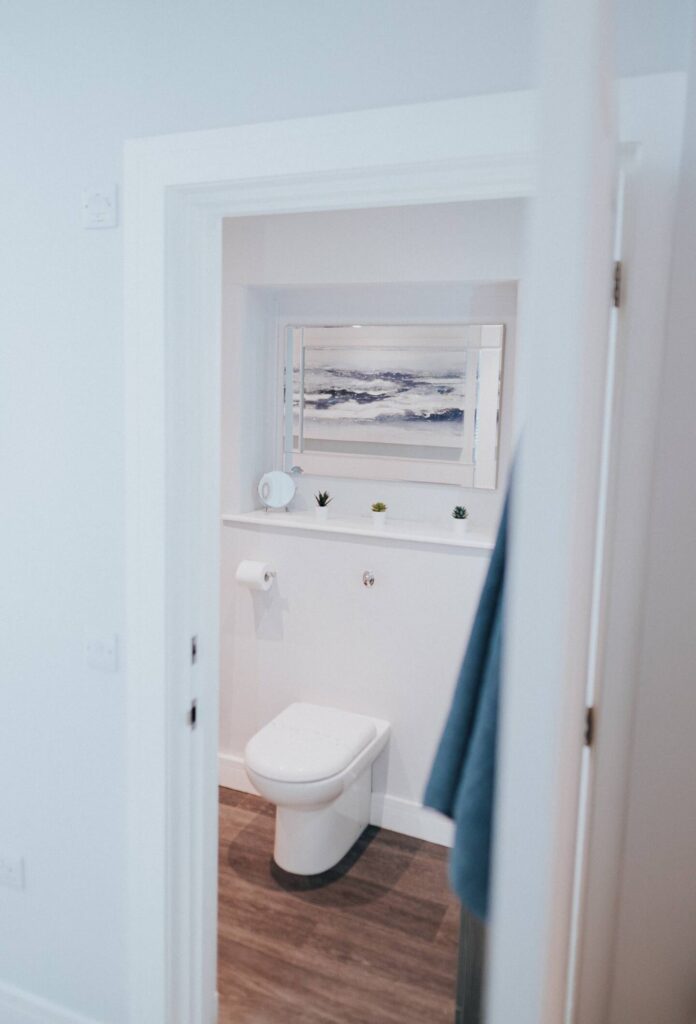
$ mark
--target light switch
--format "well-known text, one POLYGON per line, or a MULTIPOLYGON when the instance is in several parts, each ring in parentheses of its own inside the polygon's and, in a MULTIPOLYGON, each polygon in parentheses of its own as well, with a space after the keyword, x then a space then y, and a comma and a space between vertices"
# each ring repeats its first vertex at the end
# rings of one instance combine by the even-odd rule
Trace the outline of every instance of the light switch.
POLYGON ((87 639, 85 645, 85 661, 88 667, 101 672, 116 672, 118 668, 118 636, 114 634, 99 636, 94 636, 87 639))
POLYGON ((95 229, 112 228, 117 226, 117 189, 114 184, 103 188, 84 190, 82 200, 82 219, 83 227, 89 229, 95 229))

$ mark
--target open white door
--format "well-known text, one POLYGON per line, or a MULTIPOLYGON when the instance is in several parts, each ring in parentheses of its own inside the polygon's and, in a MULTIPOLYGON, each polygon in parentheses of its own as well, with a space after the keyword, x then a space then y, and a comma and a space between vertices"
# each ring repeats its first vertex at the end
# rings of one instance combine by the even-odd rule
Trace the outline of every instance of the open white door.
POLYGON ((604 0, 547 0, 543 14, 540 176, 532 229, 518 383, 525 423, 515 483, 507 620, 505 689, 503 699, 488 1015, 491 1024, 560 1024, 567 1008, 573 887, 585 714, 610 317, 618 137, 615 127, 608 6, 604 0))

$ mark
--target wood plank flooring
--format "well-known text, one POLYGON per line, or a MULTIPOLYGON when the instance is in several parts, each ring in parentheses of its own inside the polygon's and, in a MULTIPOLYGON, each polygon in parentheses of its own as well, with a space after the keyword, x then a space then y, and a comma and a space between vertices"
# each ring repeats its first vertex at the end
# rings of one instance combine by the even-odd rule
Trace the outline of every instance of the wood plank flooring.
POLYGON ((285 874, 272 863, 274 807, 260 798, 232 790, 220 789, 219 902, 219 1024, 453 1024, 459 907, 447 889, 445 848, 373 827, 368 828, 349 855, 333 870, 307 880, 285 874))

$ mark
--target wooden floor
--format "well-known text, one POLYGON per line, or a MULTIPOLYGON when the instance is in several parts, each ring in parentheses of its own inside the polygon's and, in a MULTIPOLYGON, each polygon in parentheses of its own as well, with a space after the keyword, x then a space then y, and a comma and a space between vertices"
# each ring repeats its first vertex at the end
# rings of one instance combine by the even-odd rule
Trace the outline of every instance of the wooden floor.
POLYGON ((229 789, 220 789, 219 966, 220 1024, 432 1024, 453 1024, 459 906, 446 887, 446 849, 371 826, 344 861, 327 873, 307 880, 284 874, 272 862, 274 807, 261 799, 229 789))

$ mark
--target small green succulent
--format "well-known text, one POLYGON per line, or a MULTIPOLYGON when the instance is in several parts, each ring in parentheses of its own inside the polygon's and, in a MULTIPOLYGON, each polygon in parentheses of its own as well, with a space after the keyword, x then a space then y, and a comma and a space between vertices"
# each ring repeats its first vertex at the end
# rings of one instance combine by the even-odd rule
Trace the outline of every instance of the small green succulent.
POLYGON ((326 507, 333 500, 328 491, 320 491, 314 496, 315 500, 318 507, 326 507))
POLYGON ((387 506, 384 502, 378 501, 372 504, 371 508, 373 512, 387 512, 387 506))
POLYGON ((468 518, 468 513, 467 509, 463 506, 455 506, 451 514, 454 519, 460 520, 464 520, 468 518))

